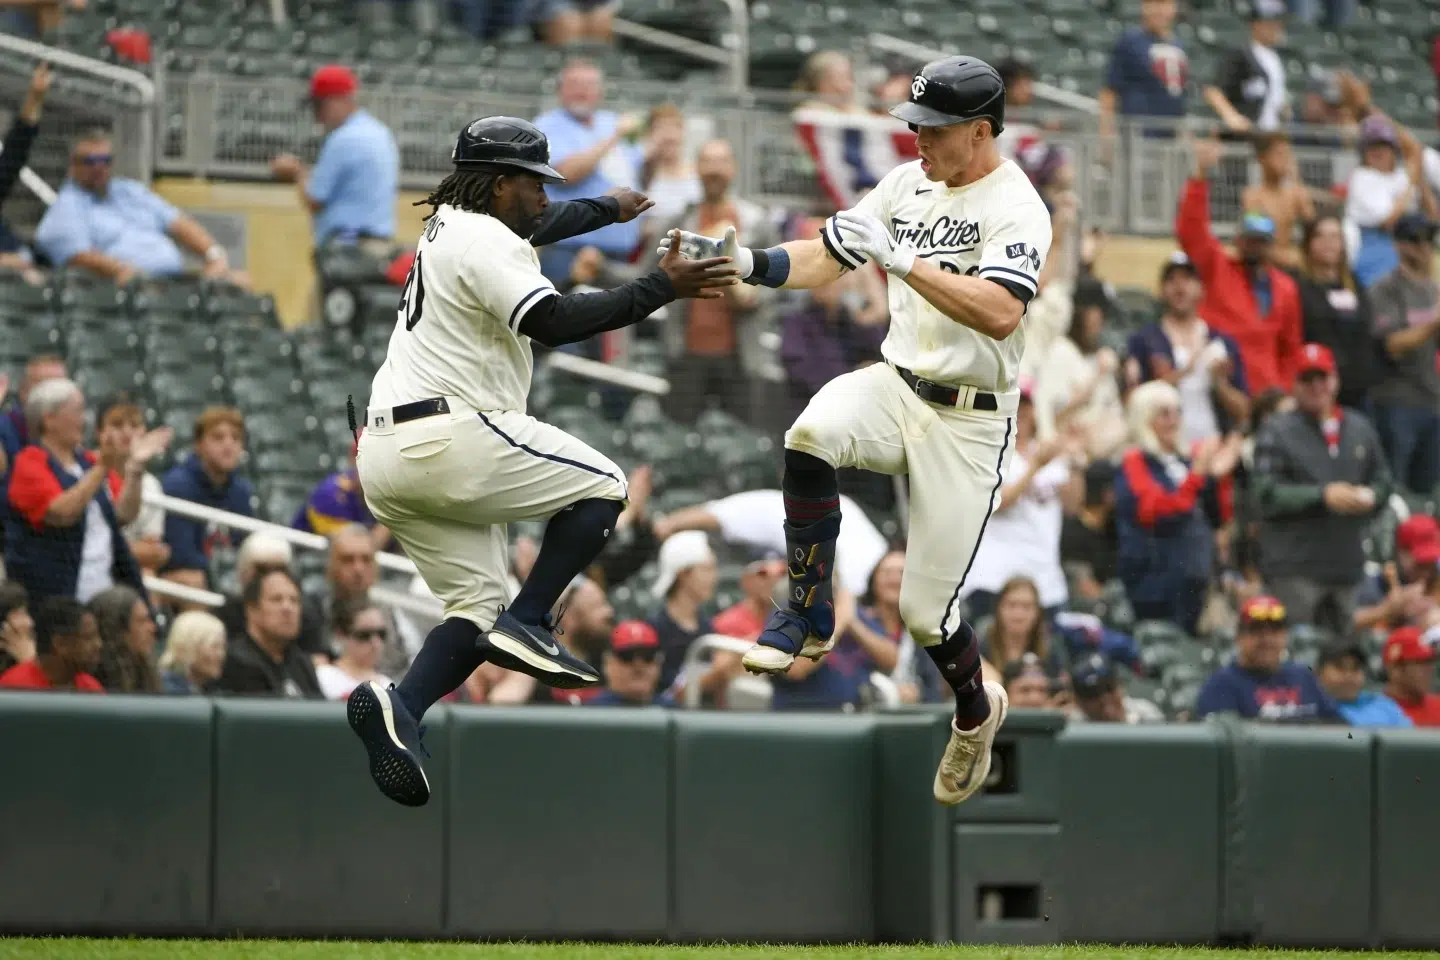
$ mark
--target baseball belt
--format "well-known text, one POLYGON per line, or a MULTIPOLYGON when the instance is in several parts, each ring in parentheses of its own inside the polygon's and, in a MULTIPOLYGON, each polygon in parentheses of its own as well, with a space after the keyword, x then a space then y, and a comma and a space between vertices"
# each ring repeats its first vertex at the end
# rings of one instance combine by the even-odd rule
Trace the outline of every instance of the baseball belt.
POLYGON ((995 394, 980 391, 973 387, 967 386, 955 387, 937 383, 919 377, 908 369, 892 364, 893 368, 907 385, 920 399, 933 404, 970 410, 994 412, 1000 408, 995 394))

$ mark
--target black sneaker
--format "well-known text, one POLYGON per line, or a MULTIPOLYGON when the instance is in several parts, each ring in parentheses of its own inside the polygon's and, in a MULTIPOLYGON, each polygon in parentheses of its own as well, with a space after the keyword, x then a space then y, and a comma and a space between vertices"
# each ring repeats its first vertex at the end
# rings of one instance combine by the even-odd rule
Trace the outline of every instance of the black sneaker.
POLYGON ((574 656, 557 641, 551 624, 539 625, 524 624, 506 611, 501 611, 485 641, 492 649, 488 657, 489 661, 507 669, 528 674, 548 686, 565 689, 592 687, 601 683, 602 679, 590 665, 574 656))
POLYGON ((347 700, 347 718, 352 729, 364 744, 369 756, 371 777, 384 795, 402 805, 417 807, 425 805, 430 797, 430 787, 419 758, 429 756, 422 743, 424 728, 418 725, 393 688, 382 688, 377 681, 368 681, 355 688, 347 700))

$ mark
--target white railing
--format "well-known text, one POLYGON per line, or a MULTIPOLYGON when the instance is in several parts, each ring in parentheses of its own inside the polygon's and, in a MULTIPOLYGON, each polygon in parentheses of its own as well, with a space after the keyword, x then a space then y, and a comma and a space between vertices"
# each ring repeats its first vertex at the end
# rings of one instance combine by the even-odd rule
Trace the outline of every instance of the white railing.
POLYGON ((202 605, 208 607, 217 608, 223 605, 225 601, 224 595, 213 591, 191 587, 155 576, 147 575, 143 578, 143 584, 149 592, 172 598, 186 603, 202 605))
POLYGON ((668 379, 553 350, 543 362, 549 367, 588 379, 645 393, 657 395, 667 395, 672 388, 668 379))

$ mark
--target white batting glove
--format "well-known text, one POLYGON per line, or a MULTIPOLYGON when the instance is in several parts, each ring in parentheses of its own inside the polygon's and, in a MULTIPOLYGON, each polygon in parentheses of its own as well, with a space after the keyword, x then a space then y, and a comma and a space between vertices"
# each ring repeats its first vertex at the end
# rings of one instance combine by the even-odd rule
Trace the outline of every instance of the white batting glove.
MULTIPOLYGON (((754 258, 750 250, 739 245, 736 227, 730 226, 722 238, 713 238, 681 230, 680 255, 688 259, 706 259, 716 257, 730 257, 739 271, 741 280, 751 277, 754 267, 754 258)), ((663 259, 671 245, 669 232, 660 241, 657 253, 663 259)))
POLYGON ((834 218, 841 240, 846 248, 873 260, 889 273, 903 279, 912 270, 915 259, 915 249, 907 244, 897 244, 883 223, 873 216, 852 210, 838 212, 834 218))

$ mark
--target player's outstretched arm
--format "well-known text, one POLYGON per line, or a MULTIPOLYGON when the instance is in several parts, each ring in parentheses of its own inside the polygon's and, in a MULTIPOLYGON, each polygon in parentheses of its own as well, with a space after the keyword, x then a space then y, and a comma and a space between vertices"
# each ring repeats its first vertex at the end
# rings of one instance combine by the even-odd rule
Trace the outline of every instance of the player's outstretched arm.
POLYGON ((626 188, 619 188, 601 197, 549 202, 535 231, 529 239, 532 246, 543 246, 588 233, 617 222, 626 223, 654 207, 654 202, 642 193, 626 188))
POLYGON ((735 228, 731 227, 722 238, 713 238, 685 231, 675 231, 661 240, 658 251, 663 258, 671 248, 673 235, 678 234, 680 251, 683 257, 696 258, 721 256, 731 258, 737 266, 740 278, 746 283, 786 289, 812 289, 834 281, 844 273, 846 268, 827 249, 820 239, 793 241, 765 249, 740 247, 735 228))

